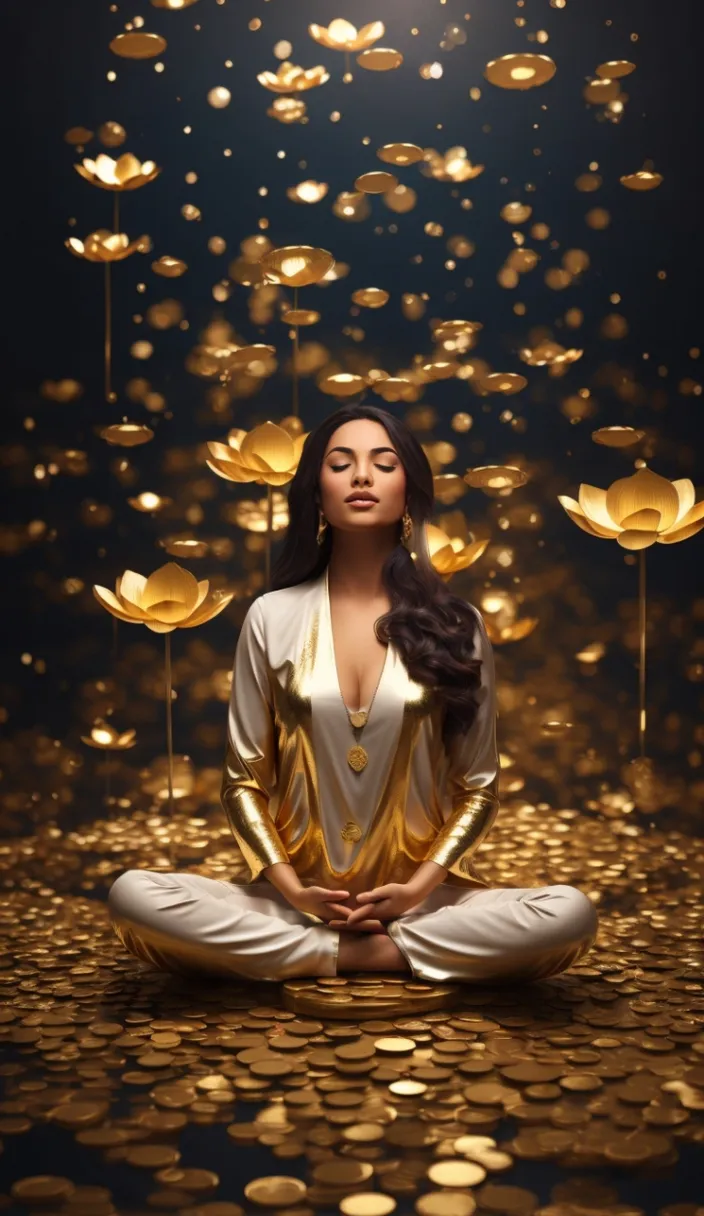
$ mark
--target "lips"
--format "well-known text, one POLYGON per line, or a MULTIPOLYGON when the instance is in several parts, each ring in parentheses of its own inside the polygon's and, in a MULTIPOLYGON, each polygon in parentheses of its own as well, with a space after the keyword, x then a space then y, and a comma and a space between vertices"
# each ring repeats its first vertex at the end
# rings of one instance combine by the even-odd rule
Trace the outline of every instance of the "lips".
POLYGON ((344 502, 351 503, 367 502, 372 503, 379 501, 371 495, 352 495, 346 498, 344 502))

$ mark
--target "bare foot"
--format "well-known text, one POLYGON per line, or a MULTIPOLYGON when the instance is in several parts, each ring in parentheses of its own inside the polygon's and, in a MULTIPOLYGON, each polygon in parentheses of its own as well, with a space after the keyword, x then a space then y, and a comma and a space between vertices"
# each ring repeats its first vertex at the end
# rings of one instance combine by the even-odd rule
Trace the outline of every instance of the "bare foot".
POLYGON ((408 970, 407 961, 391 937, 385 934, 365 933, 358 933, 351 930, 341 930, 337 966, 337 974, 341 971, 408 970))

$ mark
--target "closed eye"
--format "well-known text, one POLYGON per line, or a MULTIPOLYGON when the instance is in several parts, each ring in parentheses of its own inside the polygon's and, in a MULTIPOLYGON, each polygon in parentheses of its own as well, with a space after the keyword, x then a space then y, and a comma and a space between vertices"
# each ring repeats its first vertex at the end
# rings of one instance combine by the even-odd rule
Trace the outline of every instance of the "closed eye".
MULTIPOLYGON (((380 464, 377 464, 376 467, 384 471, 389 471, 387 472, 395 471, 396 466, 388 466, 380 464)), ((342 471, 350 466, 348 465, 343 465, 339 466, 328 466, 333 472, 342 471)))

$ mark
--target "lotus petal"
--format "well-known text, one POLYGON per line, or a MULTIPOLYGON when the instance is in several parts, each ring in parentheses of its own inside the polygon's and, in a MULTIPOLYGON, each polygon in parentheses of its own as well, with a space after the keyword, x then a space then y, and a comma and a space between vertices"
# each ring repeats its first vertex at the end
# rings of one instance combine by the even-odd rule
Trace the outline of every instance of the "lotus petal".
POLYGON ((188 616, 195 607, 198 600, 198 582, 192 574, 171 561, 149 576, 142 597, 142 606, 149 612, 151 620, 155 619, 163 623, 175 625, 188 616))
POLYGON ((695 502, 695 489, 691 480, 686 478, 673 481, 672 484, 677 491, 680 505, 677 518, 674 522, 673 527, 678 527, 681 523, 683 519, 692 508, 695 502))
POLYGON ((135 611, 142 619, 146 619, 146 614, 142 607, 142 598, 147 581, 145 576, 131 570, 126 570, 122 575, 116 579, 116 591, 117 597, 135 611))
POLYGON ((585 515, 577 502, 568 496, 558 496, 558 500, 574 523, 587 533, 598 538, 613 539, 617 537, 619 533, 614 527, 608 529, 596 524, 585 515))
POLYGON ((607 507, 606 490, 587 484, 582 484, 579 490, 579 504, 584 514, 593 522, 609 532, 618 531, 619 526, 616 520, 611 516, 607 507))
POLYGON ((228 463, 206 460, 206 465, 218 475, 228 480, 238 483, 252 482, 256 478, 243 470, 238 466, 231 462, 228 463))
POLYGON ((656 531, 650 531, 628 530, 620 533, 616 538, 619 545, 626 549, 634 551, 643 549, 651 546, 657 541, 658 535, 656 531))
POLYGON ((630 477, 619 479, 612 484, 606 492, 606 506, 611 517, 619 523, 626 517, 644 508, 654 508, 661 513, 661 527, 664 531, 674 523, 678 515, 680 500, 677 490, 670 481, 646 468, 640 469, 630 477))
POLYGON ((98 602, 112 614, 119 619, 129 623, 142 623, 142 616, 134 615, 122 606, 118 600, 109 589, 103 587, 98 585, 93 585, 93 591, 94 595, 98 602))
POLYGON ((704 524, 704 499, 694 505, 680 521, 672 528, 660 533, 659 540, 663 543, 675 543, 696 534, 704 524))
POLYGON ((378 20, 367 24, 359 29, 357 41, 360 45, 359 49, 370 45, 384 35, 385 31, 385 27, 382 21, 378 20))
POLYGON ((98 179, 107 185, 114 185, 117 179, 116 170, 116 162, 110 157, 100 152, 94 164, 93 173, 98 179))
POLYGON ((294 457, 294 450, 291 438, 282 428, 271 422, 267 421, 249 432, 242 441, 240 450, 243 461, 265 471, 285 472, 291 469, 294 457))
POLYGON ((197 610, 185 621, 181 622, 180 628, 192 628, 212 619, 225 609, 234 597, 234 592, 228 593, 216 598, 214 595, 206 599, 197 610))
POLYGON ((241 465, 241 461, 239 458, 239 451, 232 446, 216 441, 208 441, 207 446, 209 451, 214 458, 222 462, 233 462, 241 465))
POLYGON ((164 634, 172 632, 177 628, 177 624, 168 624, 167 623, 151 620, 145 623, 147 628, 156 633, 160 634, 164 634))
POLYGON ((644 508, 624 518, 622 525, 624 530, 652 531, 657 532, 659 528, 661 520, 660 512, 652 508, 644 508))
POLYGON ((120 184, 123 184, 132 178, 140 176, 142 171, 142 166, 139 160, 131 153, 124 153, 117 161, 114 168, 115 178, 120 184))

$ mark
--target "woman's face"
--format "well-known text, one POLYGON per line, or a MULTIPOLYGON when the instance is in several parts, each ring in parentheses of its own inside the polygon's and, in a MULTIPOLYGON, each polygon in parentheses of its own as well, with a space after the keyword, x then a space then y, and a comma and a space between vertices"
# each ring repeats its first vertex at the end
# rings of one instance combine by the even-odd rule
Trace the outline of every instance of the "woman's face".
POLYGON ((320 472, 320 505, 326 519, 332 527, 348 531, 396 525, 403 515, 406 505, 406 474, 400 458, 385 428, 377 421, 370 419, 354 419, 339 426, 329 438, 320 472), (358 492, 370 494, 377 500, 366 507, 349 500, 358 492))

